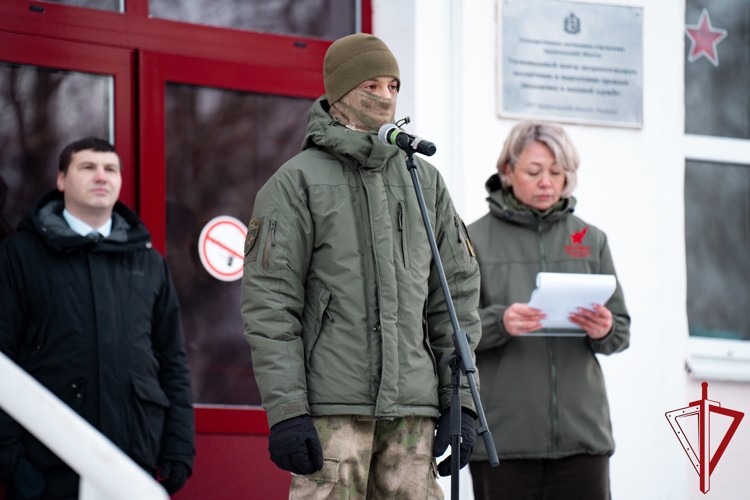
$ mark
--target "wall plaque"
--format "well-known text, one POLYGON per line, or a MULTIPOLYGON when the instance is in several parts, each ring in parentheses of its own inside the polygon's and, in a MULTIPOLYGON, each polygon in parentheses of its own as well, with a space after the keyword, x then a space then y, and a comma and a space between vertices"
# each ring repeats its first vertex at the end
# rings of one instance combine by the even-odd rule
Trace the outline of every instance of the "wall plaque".
POLYGON ((498 114, 502 117, 512 117, 638 128, 642 127, 642 57, 643 49, 642 22, 643 8, 551 0, 499 0, 501 16, 498 39, 498 114))

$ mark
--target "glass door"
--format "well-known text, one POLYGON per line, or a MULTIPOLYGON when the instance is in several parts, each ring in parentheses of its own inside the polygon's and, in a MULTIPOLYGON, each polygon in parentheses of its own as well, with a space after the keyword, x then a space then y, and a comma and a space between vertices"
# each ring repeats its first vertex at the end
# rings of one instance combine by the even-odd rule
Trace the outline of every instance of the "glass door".
POLYGON ((59 151, 69 142, 88 135, 96 135, 113 142, 120 153, 124 168, 121 200, 132 207, 135 203, 134 172, 132 144, 132 51, 108 47, 60 41, 11 33, 0 32, 0 117, 0 183, 0 240, 12 232, 37 198, 55 187, 59 151))
POLYGON ((249 345, 244 338, 240 310, 240 283, 245 233, 257 191, 282 163, 301 150, 308 110, 314 99, 323 92, 320 72, 307 69, 263 67, 145 52, 140 57, 140 87, 148 90, 140 119, 141 175, 139 188, 142 217, 151 230, 156 244, 166 255, 179 295, 196 404, 205 409, 228 405, 258 406, 262 403, 253 375, 249 345))

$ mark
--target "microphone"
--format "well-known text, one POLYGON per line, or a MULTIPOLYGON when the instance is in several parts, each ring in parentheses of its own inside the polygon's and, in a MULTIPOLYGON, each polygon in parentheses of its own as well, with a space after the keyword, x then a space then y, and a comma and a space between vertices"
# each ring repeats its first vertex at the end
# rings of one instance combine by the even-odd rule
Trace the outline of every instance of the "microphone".
POLYGON ((413 135, 406 133, 395 124, 387 123, 379 128, 378 137, 381 142, 387 145, 394 145, 410 154, 416 152, 428 156, 432 156, 436 151, 436 147, 434 143, 425 140, 413 135))

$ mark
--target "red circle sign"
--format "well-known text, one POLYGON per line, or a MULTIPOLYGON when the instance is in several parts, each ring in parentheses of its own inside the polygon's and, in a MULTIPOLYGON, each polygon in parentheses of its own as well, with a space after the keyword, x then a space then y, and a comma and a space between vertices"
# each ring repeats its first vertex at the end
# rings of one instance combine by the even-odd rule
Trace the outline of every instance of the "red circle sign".
POLYGON ((207 272, 217 279, 226 282, 234 281, 241 278, 243 270, 244 246, 247 231, 245 225, 236 218, 228 216, 218 216, 207 223, 200 234, 198 246, 200 260, 207 272))

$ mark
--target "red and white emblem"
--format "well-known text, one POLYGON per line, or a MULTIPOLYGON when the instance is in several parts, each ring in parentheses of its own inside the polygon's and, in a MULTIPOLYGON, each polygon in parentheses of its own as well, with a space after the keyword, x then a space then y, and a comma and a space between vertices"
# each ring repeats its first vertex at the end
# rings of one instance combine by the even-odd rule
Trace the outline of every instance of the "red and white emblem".
POLYGON ((226 282, 234 281, 241 278, 243 270, 244 245, 247 231, 245 225, 236 218, 228 216, 218 216, 207 223, 200 234, 198 246, 200 260, 207 272, 217 279, 226 282))

